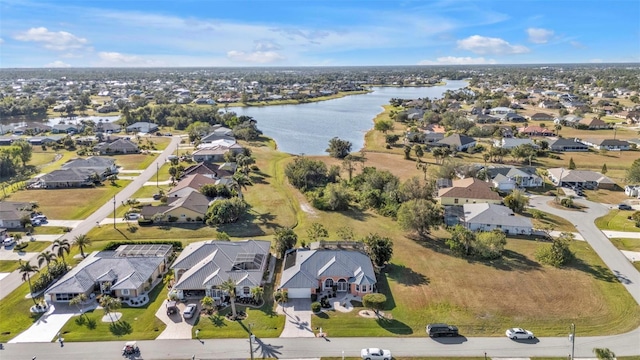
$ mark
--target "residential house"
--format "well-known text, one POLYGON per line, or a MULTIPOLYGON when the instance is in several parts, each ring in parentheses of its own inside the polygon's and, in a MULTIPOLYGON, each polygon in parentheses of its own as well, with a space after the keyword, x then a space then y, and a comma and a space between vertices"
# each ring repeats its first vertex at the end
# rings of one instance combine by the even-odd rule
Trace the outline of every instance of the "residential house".
POLYGON ((69 124, 57 124, 52 126, 51 132, 55 134, 61 134, 59 133, 68 134, 73 134, 80 133, 82 130, 83 126, 79 125, 69 124))
POLYGON ((225 160, 225 155, 230 152, 235 155, 243 152, 244 148, 234 140, 233 141, 223 140, 220 139, 213 142, 198 145, 198 149, 192 153, 192 159, 197 162, 220 162, 225 160))
POLYGON ((115 160, 107 157, 92 156, 87 158, 81 158, 71 159, 61 166, 62 169, 82 168, 87 170, 92 171, 100 176, 104 181, 110 175, 118 173, 118 169, 115 163, 115 160))
POLYGON ((549 129, 545 127, 535 126, 528 126, 524 127, 518 128, 518 132, 529 136, 553 136, 554 134, 553 130, 549 129))
POLYGON ((539 108, 548 109, 560 109, 563 107, 562 106, 558 101, 544 100, 542 101, 540 101, 538 105, 539 108))
POLYGON ((568 126, 575 126, 581 119, 582 121, 582 117, 575 115, 569 114, 571 115, 566 115, 562 117, 555 119, 554 122, 556 124, 560 124, 568 126))
POLYGON ((22 228, 21 219, 29 216, 32 212, 33 204, 26 202, 20 202, 6 201, 2 200, 4 201, 0 201, 0 227, 5 228, 15 229, 22 228))
POLYGON ((497 117, 489 115, 481 114, 475 114, 477 115, 472 115, 468 116, 468 120, 472 121, 477 124, 490 124, 495 123, 500 121, 501 120, 497 117))
POLYGON ((99 113, 104 113, 117 112, 119 109, 116 103, 110 103, 109 104, 105 104, 101 106, 97 107, 96 111, 99 113))
POLYGON ((32 146, 51 145, 61 142, 66 136, 67 135, 51 135, 47 136, 32 136, 28 138, 27 139, 27 140, 32 146))
POLYGON ((607 123, 602 120, 595 118, 588 119, 584 118, 577 123, 579 128, 581 124, 582 125, 590 130, 597 129, 607 129, 611 128, 611 125, 607 123))
POLYGON ((508 191, 512 190, 516 187, 529 188, 542 186, 543 180, 540 176, 536 174, 536 169, 532 167, 497 166, 491 166, 487 168, 487 172, 493 183, 494 187, 502 191, 508 191), (511 188, 511 184, 515 186, 511 188))
POLYGON ((251 297, 251 289, 262 286, 264 277, 270 258, 270 241, 260 240, 245 240, 243 241, 210 241, 191 243, 180 254, 171 267, 174 272, 175 283, 171 289, 181 300, 193 297, 211 296, 218 304, 225 302, 228 295, 222 288, 222 284, 230 279, 236 283, 236 297, 251 297))
POLYGON ((580 142, 588 146, 598 150, 605 149, 611 151, 625 151, 630 150, 630 144, 628 141, 612 139, 585 139, 580 142))
POLYGON ((376 277, 371 260, 366 254, 355 250, 309 249, 299 248, 287 253, 284 260, 282 273, 278 289, 288 291, 288 298, 295 298, 310 299, 312 293, 318 295, 326 291, 362 296, 376 291, 376 277))
POLYGON ((211 202, 209 198, 197 191, 191 191, 183 197, 169 197, 166 205, 154 206, 148 205, 141 208, 140 214, 143 219, 157 221, 178 222, 182 223, 195 221, 202 222, 211 202))
POLYGON ((640 123, 640 111, 629 111, 626 116, 625 119, 626 119, 628 124, 636 124, 640 123))
POLYGON ((558 138, 549 142, 549 147, 552 151, 563 152, 575 152, 588 151, 588 146, 582 143, 574 140, 576 139, 558 138))
POLYGON ((488 231, 499 230, 506 234, 521 235, 531 235, 533 232, 533 224, 531 219, 521 216, 516 216, 511 209, 505 206, 501 205, 485 203, 479 203, 477 204, 465 204, 462 206, 463 210, 463 217, 460 219, 463 226, 474 232, 481 231, 488 231))
POLYGON ((588 189, 615 189, 616 185, 614 181, 599 172, 583 170, 571 170, 563 168, 552 168, 548 170, 549 178, 555 186, 565 187, 573 187, 577 186, 588 189))
POLYGON ((168 198, 177 197, 184 197, 193 191, 198 191, 205 185, 214 185, 216 180, 214 178, 199 174, 196 173, 185 176, 168 192, 167 196, 168 198))
POLYGON ((552 115, 545 113, 535 113, 529 117, 530 120, 535 121, 553 121, 555 117, 552 115))
POLYGON ((221 126, 214 126, 213 130, 208 134, 200 139, 200 144, 207 144, 216 142, 222 140, 224 140, 228 142, 235 143, 235 138, 231 129, 221 126))
POLYGON ((504 119, 511 122, 525 122, 526 120, 526 118, 516 113, 506 113, 508 114, 504 115, 504 119))
POLYGON ((438 196, 442 205, 461 205, 467 203, 494 203, 498 204, 502 202, 502 198, 495 192, 491 190, 491 185, 488 183, 475 178, 468 178, 460 180, 454 180, 452 187, 444 188, 438 190, 438 196))
POLYGON ((158 284, 162 283, 162 275, 166 273, 173 246, 164 244, 132 244, 119 246, 115 251, 109 251, 93 252, 45 291, 45 298, 50 302, 69 302, 78 295, 83 294, 88 298, 92 298, 97 294, 104 294, 125 300, 129 305, 140 306, 147 302, 149 298, 144 296, 158 284))
POLYGON ((630 197, 640 198, 640 185, 626 185, 624 189, 626 195, 630 197))
POLYGON ((536 144, 535 144, 533 140, 529 138, 502 138, 494 141, 494 146, 506 149, 512 149, 518 146, 525 145, 529 145, 536 149, 540 147, 536 144))
POLYGON ((135 123, 130 125, 126 127, 126 131, 129 132, 149 133, 153 133, 157 131, 159 127, 155 124, 150 122, 137 122, 135 123))
POLYGON ((102 155, 109 154, 130 154, 139 153, 140 151, 137 144, 134 143, 130 140, 123 138, 119 138, 114 141, 110 142, 103 142, 98 144, 94 147, 94 151, 102 155))
POLYGON ((453 134, 435 143, 440 146, 447 146, 458 151, 463 151, 476 145, 476 140, 468 136, 459 134, 453 134))
POLYGON ((512 109, 508 107, 497 107, 489 109, 489 113, 492 115, 502 115, 510 113, 512 113, 512 109))
POLYGON ((204 162, 200 162, 200 163, 192 165, 188 167, 183 171, 182 175, 183 177, 188 175, 195 174, 200 174, 207 177, 214 178, 218 178, 216 171, 218 169, 218 165, 204 162))
POLYGON ((94 126, 94 131, 97 133, 118 133, 120 132, 122 128, 119 124, 112 122, 99 122, 94 126))

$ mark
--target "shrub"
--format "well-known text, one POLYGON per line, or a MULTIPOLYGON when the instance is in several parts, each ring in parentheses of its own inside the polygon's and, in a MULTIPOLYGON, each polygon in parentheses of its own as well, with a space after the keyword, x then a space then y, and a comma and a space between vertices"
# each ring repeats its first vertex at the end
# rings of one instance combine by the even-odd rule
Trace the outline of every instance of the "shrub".
POLYGON ((311 300, 312 302, 316 302, 317 300, 317 295, 318 294, 315 293, 311 294, 311 300))
POLYGON ((560 202, 561 206, 569 208, 573 208, 574 207, 574 203, 572 199, 570 198, 562 198, 560 202))
POLYGON ((377 314, 379 310, 381 310, 386 302, 386 296, 383 294, 377 293, 373 293, 371 294, 367 294, 363 296, 363 305, 368 308, 374 310, 377 314))
POLYGON ((321 311, 322 307, 320 303, 318 302, 313 302, 311 305, 311 310, 315 313, 319 313, 321 311))

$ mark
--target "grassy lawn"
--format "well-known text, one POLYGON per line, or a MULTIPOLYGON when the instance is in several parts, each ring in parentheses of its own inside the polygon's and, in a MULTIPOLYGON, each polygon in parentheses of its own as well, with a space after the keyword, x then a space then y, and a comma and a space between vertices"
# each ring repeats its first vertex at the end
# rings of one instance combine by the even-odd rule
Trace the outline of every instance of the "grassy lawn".
POLYGON ((260 308, 256 309, 238 305, 236 307, 236 311, 245 311, 247 314, 247 319, 240 321, 230 321, 226 319, 224 315, 231 312, 230 306, 217 314, 206 317, 202 316, 199 318, 193 329, 200 329, 200 338, 246 338, 250 333, 250 328, 257 337, 266 338, 278 337, 284 328, 285 317, 276 315, 274 309, 272 296, 266 296, 273 293, 273 287, 269 285, 265 287, 265 304, 260 308))
POLYGON ((20 191, 10 195, 9 201, 22 201, 29 202, 37 199, 40 211, 52 218, 59 220, 77 220, 86 218, 104 204, 130 182, 126 180, 117 180, 115 186, 108 181, 105 182, 103 186, 92 188, 48 189, 37 189, 20 191))
POLYGON ((0 260, 0 273, 5 273, 12 272, 18 268, 19 267, 19 263, 18 261, 6 260, 0 260))
POLYGON ((152 153, 147 154, 124 154, 110 157, 116 160, 116 165, 120 166, 126 170, 143 170, 147 168, 156 158, 158 154, 152 153))
POLYGON ((630 197, 624 194, 624 191, 616 191, 601 189, 596 190, 588 190, 584 191, 585 197, 589 200, 594 202, 610 204, 618 204, 623 202, 630 197))
MULTIPOLYGON (((26 240, 26 242, 23 238, 23 243, 29 244, 26 248, 21 251, 24 252, 41 252, 45 249, 51 245, 51 242, 39 241, 30 241, 26 240)), ((15 248, 14 251, 16 251, 15 248)))
MULTIPOLYGON (((152 186, 144 186, 139 189, 132 197, 137 199, 140 198, 152 198, 153 194, 154 194, 158 193, 159 189, 161 189, 165 191, 165 193, 169 191, 172 187, 169 185, 159 185, 159 188, 154 185, 152 186)), ((152 180, 156 180, 154 179, 152 178, 152 180)))
POLYGON ((217 231, 215 227, 207 226, 203 224, 174 224, 168 228, 161 228, 157 226, 139 226, 136 221, 129 222, 135 227, 135 231, 131 231, 126 223, 117 223, 115 228, 111 225, 102 225, 99 227, 95 227, 87 234, 90 238, 96 241, 110 240, 115 241, 140 240, 147 240, 182 239, 186 242, 190 242, 198 240, 209 240, 216 237, 217 231))
POLYGON ((628 211, 613 209, 608 214, 595 220, 596 226, 602 230, 622 231, 629 232, 640 232, 640 228, 636 227, 634 221, 627 219, 634 211, 628 211))
POLYGON ((636 328, 640 323, 640 310, 626 291, 614 278, 593 250, 584 241, 571 244, 579 259, 569 267, 561 269, 542 266, 534 259, 534 251, 544 244, 534 241, 509 239, 503 259, 489 263, 462 259, 448 255, 441 240, 414 240, 396 236, 392 263, 388 265, 378 282, 378 289, 387 295, 386 313, 391 319, 377 320, 357 316, 359 308, 349 313, 331 312, 312 317, 312 327, 322 327, 331 336, 424 336, 424 325, 433 322, 446 322, 456 324, 464 335, 471 336, 485 335, 502 336, 504 330, 516 323, 533 330, 538 336, 564 336, 567 323, 576 322, 580 335, 599 335, 624 332, 636 328))
POLYGON ((130 340, 147 340, 154 339, 165 329, 166 325, 155 316, 156 311, 167 296, 167 285, 163 282, 155 287, 150 294, 150 301, 146 306, 138 308, 126 307, 124 306, 114 311, 122 313, 122 318, 112 326, 107 322, 102 322, 102 318, 105 312, 99 309, 86 313, 83 317, 84 321, 77 320, 82 317, 75 317, 71 319, 63 326, 62 331, 63 337, 68 341, 110 341, 117 340, 121 341, 130 340), (95 322, 95 327, 89 326, 89 322, 95 322))
POLYGON ((611 238, 610 240, 618 249, 622 250, 640 252, 640 239, 618 238, 611 238))
POLYGON ((39 226, 34 228, 33 229, 33 234, 39 235, 43 235, 48 234, 46 235, 64 234, 65 232, 65 227, 51 226, 39 226))
POLYGON ((539 219, 533 218, 533 217, 530 211, 533 209, 529 209, 522 215, 526 217, 531 218, 534 228, 538 229, 542 229, 548 226, 552 226, 553 230, 559 231, 574 232, 576 231, 575 226, 565 219, 555 215, 538 210, 542 213, 543 217, 539 219))
MULTIPOLYGON (((32 314, 29 308, 35 304, 32 300, 24 297, 29 293, 29 286, 27 282, 24 282, 14 291, 0 301, 0 314, 11 314, 11 316, 0 316, 0 342, 5 343, 9 340, 28 328, 41 316, 32 314)), ((38 276, 31 276, 31 281, 34 281, 38 276)))

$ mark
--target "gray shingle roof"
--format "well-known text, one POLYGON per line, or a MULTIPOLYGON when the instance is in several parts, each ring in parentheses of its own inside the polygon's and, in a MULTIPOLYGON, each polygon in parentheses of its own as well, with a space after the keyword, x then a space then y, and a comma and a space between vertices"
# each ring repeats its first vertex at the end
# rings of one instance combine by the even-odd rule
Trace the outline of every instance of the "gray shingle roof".
POLYGON ((271 244, 269 241, 258 240, 230 241, 210 241, 194 243, 187 246, 173 264, 171 269, 187 269, 172 288, 185 290, 204 289, 209 286, 217 286, 230 278, 234 280, 238 286, 260 286, 265 269, 271 244))
POLYGON ((361 252, 345 250, 313 250, 299 249, 287 255, 295 257, 295 261, 286 260, 291 265, 283 271, 280 283, 279 288, 316 288, 318 285, 318 279, 322 277, 348 277, 350 283, 363 284, 375 284, 376 280, 375 273, 369 257, 361 252))
POLYGON ((532 221, 528 218, 515 215, 512 210, 507 207, 500 205, 484 203, 479 203, 475 204, 463 204, 465 223, 475 223, 491 225, 496 225, 533 228, 532 221))
POLYGON ((119 257, 117 252, 113 251, 93 252, 77 266, 66 274, 46 291, 47 294, 62 293, 85 293, 91 290, 98 281, 108 281, 112 282, 112 289, 137 289, 148 280, 165 260, 163 256, 155 257, 150 256, 140 257, 119 257))

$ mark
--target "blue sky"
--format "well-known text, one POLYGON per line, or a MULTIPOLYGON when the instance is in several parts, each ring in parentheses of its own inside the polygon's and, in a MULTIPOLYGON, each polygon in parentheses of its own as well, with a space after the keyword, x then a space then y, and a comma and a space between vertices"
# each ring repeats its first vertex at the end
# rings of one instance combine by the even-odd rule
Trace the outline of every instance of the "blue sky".
POLYGON ((0 4, 0 67, 103 67, 296 66, 421 65, 620 62, 640 62, 640 0, 466 1, 308 0, 259 0, 255 1, 227 0, 192 1, 188 0, 93 0, 75 1, 3 0, 0 4))

